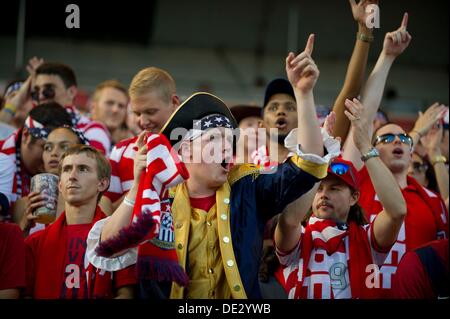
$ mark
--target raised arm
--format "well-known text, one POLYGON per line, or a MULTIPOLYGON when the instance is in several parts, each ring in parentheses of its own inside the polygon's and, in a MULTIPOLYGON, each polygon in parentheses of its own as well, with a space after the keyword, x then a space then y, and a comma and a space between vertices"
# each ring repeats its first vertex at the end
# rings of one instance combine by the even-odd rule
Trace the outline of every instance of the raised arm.
POLYGON ((30 111, 26 109, 26 104, 31 98, 31 91, 35 78, 36 70, 45 60, 34 57, 29 60, 26 68, 29 74, 29 76, 17 93, 14 93, 14 95, 6 99, 5 107, 0 111, 0 121, 12 125, 14 119, 15 113, 19 110, 27 112, 30 111))
MULTIPOLYGON (((316 182, 312 189, 293 202, 286 206, 280 215, 275 231, 274 239, 275 239, 276 246, 279 250, 287 252, 293 249, 298 243, 301 233, 301 223, 310 210, 315 195, 320 184, 320 182, 316 182)), ((324 123, 324 128, 329 135, 332 133, 336 119, 334 112, 331 112, 327 117, 324 123)))
POLYGON ((31 75, 23 84, 20 89, 16 92, 12 94, 12 96, 7 97, 5 102, 5 106, 0 112, 0 122, 7 123, 5 124, 13 125, 13 120, 15 115, 18 110, 22 110, 25 106, 27 101, 31 98, 31 86, 32 80, 31 75))
POLYGON ((436 102, 427 109, 424 113, 420 112, 412 130, 408 133, 413 139, 413 146, 417 145, 422 137, 426 136, 430 130, 445 114, 446 110, 446 106, 436 102))
POLYGON ((427 150, 427 155, 435 173, 436 178, 439 190, 441 196, 444 200, 448 199, 449 195, 449 173, 447 168, 445 164, 445 158, 443 158, 440 147, 443 135, 443 127, 441 123, 439 123, 432 128, 428 133, 426 137, 424 137, 425 141, 423 143, 427 150))
MULTIPOLYGON (((368 172, 376 193, 384 209, 378 215, 374 222, 373 228, 375 241, 381 249, 390 248, 395 242, 407 211, 405 200, 398 184, 391 172, 382 161, 379 157, 371 157, 365 163, 368 172)), ((368 119, 362 116, 364 106, 356 99, 347 103, 348 111, 344 112, 351 122, 353 133, 354 144, 361 154, 365 154, 372 149, 368 132, 367 127, 369 123, 368 119)))
POLYGON ((310 34, 304 51, 296 56, 291 51, 286 58, 286 70, 288 78, 294 90, 297 104, 298 124, 297 137, 297 141, 301 146, 303 153, 309 153, 321 156, 323 155, 323 143, 319 125, 317 119, 314 101, 313 90, 320 73, 318 68, 311 56, 314 45, 314 34, 310 34))
POLYGON ((117 235, 121 229, 129 225, 133 211, 133 205, 131 205, 135 200, 142 171, 146 168, 147 158, 147 148, 145 141, 146 134, 143 131, 139 136, 136 144, 139 148, 134 157, 134 178, 133 185, 124 198, 124 199, 105 224, 101 236, 101 241, 107 240, 117 235))
POLYGON ((352 55, 350 59, 345 77, 344 83, 339 94, 336 99, 333 106, 333 110, 336 114, 337 119, 335 128, 333 132, 333 136, 340 137, 344 143, 350 127, 350 122, 343 112, 346 110, 345 105, 345 100, 355 98, 359 95, 364 79, 370 45, 373 40, 373 28, 368 27, 366 22, 369 14, 366 11, 367 6, 371 4, 378 4, 378 1, 361 0, 358 4, 355 0, 349 0, 351 7, 353 16, 358 25, 358 31, 352 55))
MULTIPOLYGON (((383 49, 373 70, 369 77, 362 94, 362 104, 366 107, 363 116, 367 118, 368 125, 367 129, 370 137, 372 135, 373 127, 372 123, 379 108, 388 75, 391 67, 396 58, 407 48, 412 38, 406 29, 408 22, 408 14, 405 12, 401 25, 396 31, 387 33, 384 40, 383 49)), ((359 153, 353 142, 352 130, 350 130, 350 135, 345 143, 343 157, 347 160, 352 161, 355 166, 358 170, 363 166, 359 153)), ((348 106, 346 101, 346 106, 348 106)))

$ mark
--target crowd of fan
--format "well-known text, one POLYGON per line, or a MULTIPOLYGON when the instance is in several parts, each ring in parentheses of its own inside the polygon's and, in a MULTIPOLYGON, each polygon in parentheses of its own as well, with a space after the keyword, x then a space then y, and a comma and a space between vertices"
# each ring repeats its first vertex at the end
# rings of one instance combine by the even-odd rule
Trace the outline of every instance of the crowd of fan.
MULTIPOLYGON (((216 106, 224 102, 212 95, 198 92, 182 102, 177 94, 175 81, 166 70, 153 66, 138 71, 128 87, 113 79, 99 84, 91 96, 89 112, 83 114, 74 103, 78 88, 75 72, 69 65, 31 58, 27 66, 28 78, 9 82, 2 97, 0 114, 0 298, 265 298, 427 298, 448 297, 448 204, 449 198, 448 165, 448 107, 436 102, 420 114, 410 132, 390 120, 379 108, 391 67, 413 41, 407 30, 408 17, 405 13, 399 28, 385 35, 382 50, 368 78, 364 78, 370 46, 374 40, 373 31, 365 25, 365 6, 374 1, 350 1, 358 31, 342 89, 326 115, 315 107, 313 90, 320 73, 313 59, 314 35, 310 36, 303 52, 286 57, 286 79, 273 79, 261 94, 262 106, 232 105, 230 115, 216 106), (178 151, 190 175, 187 180, 171 189, 173 224, 171 229, 174 257, 188 277, 186 286, 171 277, 147 277, 137 273, 136 256, 142 254, 133 248, 108 256, 99 253, 99 244, 115 238, 130 224, 134 208, 143 199, 142 182, 150 164, 150 136, 161 135, 169 122, 183 126, 192 121, 201 123, 200 134, 184 138, 178 151), (233 157, 234 163, 190 163, 188 157, 199 151, 188 142, 213 135, 203 124, 218 114, 228 123, 255 137, 258 129, 264 128, 266 133, 263 146, 242 137, 236 143, 246 151, 233 157), (31 179, 42 172, 59 175, 59 192, 55 221, 41 224, 33 211, 46 204, 46 198, 31 188, 31 179)), ((217 123, 220 133, 229 128, 217 123)))

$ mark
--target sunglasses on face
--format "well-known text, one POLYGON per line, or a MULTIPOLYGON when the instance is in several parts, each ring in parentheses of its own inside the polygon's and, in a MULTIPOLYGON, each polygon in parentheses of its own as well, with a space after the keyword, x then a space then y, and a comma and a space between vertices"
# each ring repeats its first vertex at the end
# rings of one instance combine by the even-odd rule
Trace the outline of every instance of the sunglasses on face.
MULTIPOLYGON (((55 91, 53 87, 47 85, 42 88, 42 94, 45 99, 51 99, 55 97, 55 91)), ((31 94, 32 99, 35 101, 39 102, 39 100, 41 89, 39 88, 35 88, 35 89, 31 94)))
POLYGON ((350 166, 344 163, 331 163, 330 165, 331 171, 335 174, 340 176, 345 175, 348 173, 349 173, 351 178, 354 185, 356 185, 356 180, 350 167, 350 166))
POLYGON ((414 171, 423 173, 424 171, 425 173, 428 168, 428 165, 424 163, 416 162, 416 161, 412 163, 413 165, 413 167, 414 171))
POLYGON ((376 145, 380 143, 387 144, 394 142, 395 138, 398 137, 403 144, 408 144, 411 148, 413 144, 413 140, 410 135, 403 133, 397 134, 387 133, 389 134, 384 134, 376 137, 375 142, 374 140, 374 145, 376 145))

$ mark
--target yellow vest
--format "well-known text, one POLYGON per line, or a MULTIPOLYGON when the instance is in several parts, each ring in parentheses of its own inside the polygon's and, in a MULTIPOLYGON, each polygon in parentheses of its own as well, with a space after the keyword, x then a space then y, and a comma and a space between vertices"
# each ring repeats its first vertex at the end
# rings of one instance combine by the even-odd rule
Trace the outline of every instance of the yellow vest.
POLYGON ((183 288, 173 282, 170 299, 192 298, 224 298, 245 299, 246 296, 235 259, 231 237, 230 222, 230 185, 226 183, 220 187, 216 193, 216 205, 207 213, 199 209, 192 209, 186 186, 184 182, 171 191, 174 200, 172 206, 172 212, 174 217, 175 235, 175 244, 180 265, 186 270, 186 258, 189 251, 189 274, 190 280, 187 297, 183 288))

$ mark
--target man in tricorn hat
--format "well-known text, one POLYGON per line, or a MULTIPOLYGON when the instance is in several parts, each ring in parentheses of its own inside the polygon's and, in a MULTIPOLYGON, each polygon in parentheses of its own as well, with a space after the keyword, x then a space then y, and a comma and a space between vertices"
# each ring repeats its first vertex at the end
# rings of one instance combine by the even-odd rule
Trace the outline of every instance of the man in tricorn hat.
MULTIPOLYGON (((260 261, 264 226, 271 217, 283 210, 286 205, 302 196, 327 174, 328 158, 322 158, 324 145, 316 117, 312 90, 320 73, 311 57, 313 39, 311 35, 304 52, 296 57, 291 52, 286 61, 286 71, 294 90, 298 105, 299 130, 297 138, 301 146, 296 148, 296 154, 280 165, 274 174, 261 174, 257 165, 245 164, 230 167, 229 161, 232 151, 231 129, 236 128, 237 124, 229 109, 219 98, 207 93, 196 93, 189 98, 176 110, 159 135, 155 134, 149 137, 147 144, 142 146, 137 154, 146 154, 147 170, 141 174, 156 176, 159 172, 151 173, 148 165, 156 156, 154 150, 164 148, 163 143, 153 148, 151 140, 168 138, 182 159, 190 177, 167 192, 172 203, 173 227, 166 227, 171 221, 162 213, 157 217, 160 222, 158 241, 151 239, 152 244, 162 242, 161 230, 167 231, 165 244, 158 247, 176 250, 177 261, 189 277, 186 287, 182 287, 176 275, 170 291, 170 298, 261 298, 258 280, 258 269, 260 261), (201 156, 201 161, 196 161, 195 157, 213 149, 213 161, 201 156), (172 228, 175 235, 170 234, 172 228)), ((116 254, 116 258, 104 258, 95 253, 104 243, 121 236, 131 220, 136 221, 133 214, 134 198, 139 210, 143 201, 148 200, 149 207, 163 211, 163 201, 150 201, 143 197, 158 199, 156 189, 145 189, 148 185, 139 184, 139 155, 135 159, 135 182, 122 204, 111 217, 96 224, 91 231, 88 247, 90 262, 99 267, 118 269, 136 261, 136 252, 132 249, 116 254)), ((158 282, 163 269, 145 268, 151 270, 158 282)), ((163 265, 156 256, 150 256, 156 265, 163 265)), ((176 166, 167 162, 167 155, 164 159, 165 167, 176 166)), ((170 180, 163 180, 158 185, 170 184, 170 180)), ((167 272, 173 271, 168 263, 167 272)), ((147 251, 155 251, 154 247, 147 251)))

